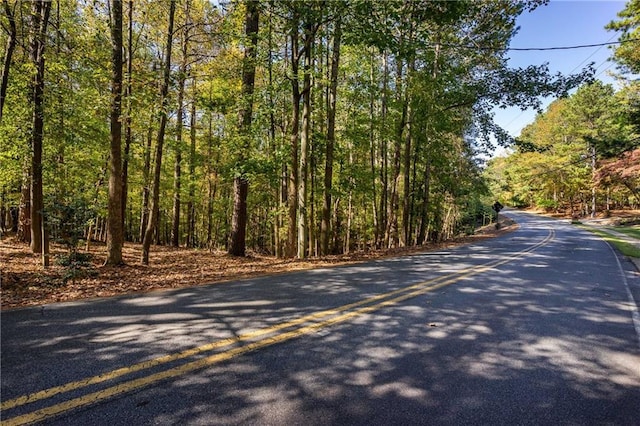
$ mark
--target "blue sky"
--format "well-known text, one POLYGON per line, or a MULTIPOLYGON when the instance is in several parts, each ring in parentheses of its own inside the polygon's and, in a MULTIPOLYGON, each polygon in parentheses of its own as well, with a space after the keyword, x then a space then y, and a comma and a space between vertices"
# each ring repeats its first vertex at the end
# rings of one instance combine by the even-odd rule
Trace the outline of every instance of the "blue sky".
MULTIPOLYGON (((617 20, 617 13, 624 9, 625 1, 565 1, 555 0, 530 12, 526 12, 518 18, 519 31, 510 44, 512 48, 569 46, 601 43, 617 41, 617 34, 604 28, 611 20, 617 20)), ((595 62, 597 78, 608 83, 614 83, 614 78, 609 75, 609 71, 615 71, 616 65, 608 60, 612 53, 611 49, 606 47, 597 47, 570 50, 550 51, 514 51, 508 52, 510 67, 525 67, 529 65, 538 65, 548 62, 550 70, 554 73, 559 72, 565 73, 577 72, 591 62, 595 62)), ((514 136, 518 136, 522 128, 534 120, 536 113, 532 110, 524 112, 517 108, 510 108, 505 110, 496 110, 495 121, 514 136)), ((544 105, 548 105, 553 99, 545 99, 544 105)))

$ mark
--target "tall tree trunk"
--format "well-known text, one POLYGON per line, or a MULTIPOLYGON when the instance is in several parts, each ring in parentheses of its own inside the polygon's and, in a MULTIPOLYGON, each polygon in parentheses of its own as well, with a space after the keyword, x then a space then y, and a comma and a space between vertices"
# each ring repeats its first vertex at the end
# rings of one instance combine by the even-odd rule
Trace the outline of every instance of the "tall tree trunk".
MULTIPOLYGON (((276 132, 276 119, 275 115, 276 107, 276 103, 274 98, 273 57, 273 25, 269 22, 268 31, 268 84, 269 124, 269 133, 270 143, 274 151, 277 149, 276 132)), ((281 209, 285 202, 286 198, 286 171, 283 170, 286 168, 286 163, 282 162, 279 182, 276 194, 276 202, 273 232, 274 253, 277 258, 283 257, 281 231, 283 220, 281 209)))
POLYGON ((407 79, 405 86, 405 92, 404 101, 406 105, 407 115, 405 126, 406 131, 405 138, 405 142, 403 160, 404 183, 403 194, 403 221, 402 225, 403 229, 403 245, 408 247, 411 243, 411 224, 412 220, 411 209, 412 200, 414 196, 411 189, 411 173, 412 141, 413 109, 412 111, 409 86, 411 81, 412 74, 415 68, 415 59, 411 59, 408 64, 407 79))
POLYGON ((372 191, 372 204, 374 227, 374 244, 375 248, 379 248, 380 234, 380 225, 381 219, 378 204, 376 186, 377 188, 376 163, 375 120, 375 91, 374 87, 375 77, 374 79, 375 61, 373 51, 371 51, 369 81, 370 85, 369 102, 369 132, 370 164, 372 191))
POLYGON ((421 210, 421 215, 420 224, 417 244, 421 245, 426 243, 428 238, 427 232, 428 220, 428 213, 430 200, 431 172, 431 161, 428 157, 426 160, 424 175, 424 185, 421 210))
MULTIPOLYGON (((213 243, 212 237, 213 207, 213 201, 215 197, 217 188, 213 178, 213 169, 211 160, 207 162, 207 182, 208 186, 207 209, 207 239, 206 237, 207 248, 212 249, 213 243)), ((207 143, 207 158, 211 159, 213 155, 213 143, 212 124, 213 120, 212 113, 209 113, 207 143)), ((216 168, 218 159, 216 159, 216 168)))
POLYGON ((298 151, 300 116, 300 102, 301 98, 298 74, 299 68, 300 52, 298 51, 299 39, 298 29, 299 21, 299 16, 294 11, 294 16, 292 20, 292 27, 290 35, 291 41, 291 67, 292 75, 291 79, 292 89, 292 105, 290 139, 291 161, 289 169, 288 190, 287 198, 288 206, 288 225, 286 253, 287 257, 295 257, 297 245, 297 221, 298 199, 298 151))
POLYGON ((13 52, 14 52, 17 42, 17 29, 14 14, 9 4, 8 0, 3 0, 4 11, 9 24, 9 30, 6 48, 3 60, 2 79, 0 86, 0 122, 2 122, 3 113, 3 109, 5 101, 13 52))
MULTIPOLYGON (((128 170, 130 151, 132 140, 132 86, 133 62, 133 9, 134 7, 133 0, 129 0, 128 7, 128 21, 127 58, 126 64, 127 70, 126 77, 125 96, 127 103, 127 109, 124 121, 125 129, 125 144, 122 163, 122 225, 125 230, 125 217, 128 199, 128 170)), ((125 232, 125 239, 131 238, 131 232, 125 232)), ((131 230, 131 223, 129 223, 129 229, 131 230)))
POLYGON ((123 38, 122 29, 123 23, 122 0, 112 0, 111 9, 112 15, 111 24, 112 58, 112 76, 111 99, 110 128, 109 185, 107 241, 107 256, 105 264, 110 265, 118 265, 123 263, 122 256, 122 250, 124 239, 124 222, 122 204, 123 195, 122 178, 122 124, 121 120, 122 110, 123 58, 123 38))
POLYGON ((163 146, 168 115, 168 95, 171 73, 171 58, 175 9, 175 0, 171 0, 170 3, 169 19, 167 35, 165 58, 161 96, 160 120, 159 129, 157 137, 155 161, 151 205, 149 220, 144 235, 141 260, 143 264, 149 264, 149 253, 154 231, 157 227, 159 212, 159 203, 160 181, 161 169, 163 146))
POLYGON ((176 122, 176 137, 175 154, 174 177, 174 190, 172 218, 171 245, 178 248, 180 241, 180 215, 181 209, 182 147, 184 112, 184 97, 187 74, 188 74, 188 52, 191 23, 190 18, 190 0, 185 1, 185 23, 183 29, 181 48, 181 60, 178 75, 178 104, 176 122))
POLYGON ((331 232, 332 185, 333 177, 333 161, 335 141, 336 107, 340 53, 342 31, 341 26, 341 19, 338 17, 335 23, 333 38, 332 55, 330 67, 330 78, 327 111, 327 134, 324 181, 324 196, 322 213, 321 232, 321 251, 323 255, 329 254, 329 244, 331 232))
MULTIPOLYGON (((241 168, 251 145, 251 130, 253 107, 253 95, 254 89, 259 19, 258 0, 246 0, 245 33, 250 42, 245 49, 243 61, 242 84, 242 104, 239 113, 239 131, 242 141, 239 163, 241 168)), ((249 181, 243 173, 234 178, 234 203, 230 244, 228 253, 235 256, 244 256, 246 251, 247 199, 249 181)))
POLYGON ((386 231, 389 224, 388 205, 389 192, 388 183, 388 142, 387 131, 388 109, 388 78, 389 74, 388 59, 388 53, 385 51, 382 56, 383 66, 383 82, 381 101, 381 120, 380 134, 381 144, 380 155, 381 153, 380 177, 382 185, 379 210, 381 218, 380 223, 380 234, 382 245, 386 248, 389 244, 389 233, 386 231))
POLYGON ((178 86, 178 106, 176 120, 176 133, 174 175, 173 198, 171 237, 171 245, 178 248, 180 241, 180 225, 181 193, 182 142, 184 111, 184 93, 185 83, 183 63, 180 68, 178 86))
POLYGON ((396 134, 394 140, 393 177, 391 192, 391 198, 389 208, 389 220, 386 233, 385 240, 389 241, 388 247, 397 247, 399 242, 398 227, 399 195, 399 184, 401 172, 401 155, 402 141, 406 122, 407 112, 407 104, 403 86, 403 66, 402 61, 398 59, 397 62, 396 88, 398 92, 398 99, 401 104, 401 116, 396 128, 396 134))
MULTIPOLYGON (((425 146, 422 147, 425 159, 424 180, 424 185, 422 199, 420 225, 418 233, 417 245, 421 245, 426 244, 429 238, 428 232, 429 228, 429 216, 431 184, 431 165, 432 160, 429 156, 431 138, 435 137, 435 130, 431 124, 431 117, 428 117, 428 121, 424 124, 424 131, 426 134, 425 146)), ((438 34, 436 45, 434 51, 434 58, 431 77, 434 82, 437 81, 439 72, 440 44, 439 40, 440 36, 438 34)))
POLYGON ((18 216, 18 220, 17 239, 22 242, 26 243, 30 243, 31 239, 30 225, 31 219, 30 180, 31 176, 30 165, 30 160, 29 164, 24 166, 23 176, 21 188, 21 193, 18 216))
POLYGON ((309 172, 308 161, 310 145, 311 103, 311 81, 312 49, 314 38, 311 22, 305 22, 304 55, 304 69, 302 99, 303 108, 302 115, 302 125, 300 141, 299 183, 298 188, 298 234, 297 257, 302 259, 306 257, 307 242, 309 234, 308 229, 308 215, 307 211, 308 191, 308 176, 309 172))
MULTIPOLYGON (((348 207, 347 210, 347 220, 345 236, 345 242, 343 251, 346 255, 350 253, 351 243, 351 233, 353 214, 353 197, 354 177, 349 175, 348 207)), ((354 148, 350 143, 349 146, 349 159, 349 165, 352 166, 354 161, 354 156, 353 152, 354 148)))
POLYGON ((146 146, 144 152, 144 163, 142 171, 143 175, 142 201, 139 240, 141 243, 144 239, 144 235, 148 223, 149 213, 150 178, 151 156, 153 133, 153 118, 155 114, 152 111, 149 126, 147 130, 146 146))
POLYGON ((31 138, 32 159, 31 168, 31 248, 34 253, 42 253, 43 225, 43 211, 44 207, 43 199, 42 164, 44 118, 44 87, 46 34, 51 6, 51 1, 38 0, 33 2, 32 9, 32 29, 33 33, 31 43, 31 58, 36 70, 32 83, 33 123, 31 138))
MULTIPOLYGON (((194 94, 191 106, 190 121, 190 141, 189 164, 189 197, 187 207, 187 236, 186 243, 187 247, 193 247, 195 240, 195 207, 194 203, 196 179, 196 117, 196 92, 194 94)), ((195 92, 195 80, 194 82, 194 92, 195 92)))

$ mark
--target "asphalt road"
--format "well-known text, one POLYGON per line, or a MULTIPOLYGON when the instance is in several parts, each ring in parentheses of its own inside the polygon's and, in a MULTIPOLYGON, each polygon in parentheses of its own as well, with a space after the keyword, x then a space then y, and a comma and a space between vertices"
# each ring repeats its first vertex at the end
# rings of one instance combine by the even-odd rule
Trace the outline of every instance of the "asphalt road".
POLYGON ((2 312, 1 322, 1 377, 2 423, 8 425, 38 421, 56 425, 233 424, 286 425, 388 425, 392 424, 477 425, 636 425, 640 424, 640 275, 602 240, 565 222, 509 211, 521 229, 499 238, 451 250, 223 284, 2 312))

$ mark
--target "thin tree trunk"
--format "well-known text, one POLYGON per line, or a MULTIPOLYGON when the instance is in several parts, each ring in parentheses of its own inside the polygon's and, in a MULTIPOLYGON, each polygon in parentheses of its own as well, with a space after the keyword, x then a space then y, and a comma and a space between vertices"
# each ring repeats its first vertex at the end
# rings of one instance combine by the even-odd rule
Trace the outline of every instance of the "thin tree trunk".
POLYGON ((305 24, 304 70, 302 100, 303 107, 302 116, 302 125, 300 141, 300 149, 298 197, 298 235, 297 256, 302 259, 306 257, 307 241, 309 233, 308 230, 307 197, 308 189, 308 159, 310 147, 311 100, 311 76, 313 35, 310 21, 305 24))
MULTIPOLYGON (((433 136, 429 134, 433 131, 428 121, 425 126, 426 140, 426 146, 423 147, 425 159, 424 182, 421 211, 420 226, 418 233, 418 237, 417 244, 420 245, 426 244, 429 238, 429 217, 431 182, 431 158, 429 157, 430 139, 433 136)), ((439 72, 440 45, 438 40, 435 47, 433 66, 431 75, 433 82, 437 80, 439 72)))
POLYGON ((17 237, 19 241, 26 243, 30 243, 31 239, 31 209, 30 186, 30 181, 31 173, 29 164, 24 166, 24 167, 18 216, 18 224, 17 237))
POLYGON ((374 57, 372 52, 371 58, 370 75, 369 114, 369 132, 370 162, 372 193, 372 204, 374 227, 374 247, 378 249, 380 237, 380 218, 378 206, 376 186, 377 186, 376 167, 375 124, 375 102, 374 79, 374 57))
POLYGON ((168 94, 171 72, 171 57, 175 9, 175 0, 170 0, 169 22, 168 26, 163 81, 161 91, 160 123, 157 138, 155 162, 150 215, 146 230, 144 235, 141 260, 143 264, 148 264, 149 260, 149 251, 153 237, 153 233, 157 227, 159 212, 159 200, 161 165, 164 139, 167 121, 168 94))
POLYGON ((181 202, 182 158, 182 147, 184 112, 184 97, 187 73, 188 73, 188 42, 191 25, 190 18, 190 0, 185 1, 185 23, 183 29, 181 48, 181 60, 178 75, 178 97, 177 101, 178 105, 176 121, 176 135, 175 154, 174 177, 174 191, 172 215, 171 245, 178 248, 180 241, 180 224, 181 202))
POLYGON ((111 6, 112 18, 111 27, 112 49, 112 84, 111 91, 110 138, 109 175, 108 218, 107 237, 107 252, 106 265, 118 265, 123 263, 122 256, 122 250, 124 239, 124 223, 122 203, 123 197, 122 172, 122 124, 121 120, 122 110, 123 58, 123 38, 122 29, 123 23, 122 0, 113 0, 111 6))
POLYGON ((389 234, 387 230, 389 224, 388 203, 389 194, 388 179, 388 146, 387 129, 388 107, 388 76, 389 72, 388 67, 388 55, 386 51, 382 55, 383 67, 383 83, 381 101, 381 125, 380 129, 381 147, 380 151, 381 157, 380 177, 382 185, 379 211, 381 216, 380 225, 380 235, 384 248, 388 247, 389 243, 389 234))
POLYGON ((178 106, 176 120, 176 135, 175 152, 174 175, 173 198, 171 237, 171 245, 175 247, 179 247, 180 233, 180 221, 181 199, 181 185, 182 147, 182 141, 184 110, 184 91, 185 85, 184 70, 181 65, 179 73, 178 92, 178 106))
MULTIPOLYGON (((212 175, 213 171, 212 165, 213 147, 212 122, 213 118, 210 112, 208 123, 207 148, 207 185, 208 189, 207 208, 207 236, 206 240, 207 248, 211 250, 212 248, 212 243, 213 201, 216 195, 217 187, 212 175)), ((217 159, 216 161, 216 168, 217 166, 217 159)))
POLYGON ((298 150, 300 118, 300 95, 298 74, 300 55, 298 51, 299 36, 298 31, 298 23, 299 17, 294 13, 291 32, 291 64, 292 76, 291 80, 292 88, 292 109, 290 139, 291 161, 289 169, 288 192, 287 200, 288 204, 288 228, 286 253, 287 257, 294 257, 296 253, 297 231, 298 189, 298 150))
MULTIPOLYGON (((258 0, 246 0, 245 35, 249 38, 250 42, 245 49, 243 61, 242 86, 242 104, 239 114, 239 125, 242 144, 239 161, 240 165, 246 161, 246 157, 251 145, 251 131, 253 107, 253 94, 254 90, 259 20, 258 0)), ((247 202, 248 189, 249 183, 247 178, 244 174, 234 177, 234 203, 232 221, 231 238, 228 253, 235 256, 244 256, 246 251, 247 202)))
POLYGON ((411 104, 409 85, 411 81, 411 77, 415 67, 415 59, 410 59, 408 66, 408 71, 407 80, 405 86, 405 93, 404 100, 407 112, 405 125, 406 131, 403 163, 404 175, 403 202, 403 245, 407 246, 411 245, 411 221, 412 223, 411 207, 413 196, 411 189, 411 174, 412 140, 413 112, 411 104))
MULTIPOLYGON (((194 93, 191 107, 190 120, 190 144, 189 167, 189 197, 187 207, 187 238, 186 243, 187 247, 193 247, 195 240, 195 208, 194 203, 196 179, 195 173, 196 169, 196 101, 195 103, 196 94, 194 93)), ((194 92, 195 90, 195 80, 194 82, 194 92)))
POLYGON ((352 192, 353 191, 349 190, 348 201, 347 216, 347 220, 345 236, 344 248, 343 250, 344 254, 350 254, 351 238, 352 214, 352 192))
POLYGON ((146 145, 144 153, 143 180, 142 196, 141 217, 140 226, 139 241, 142 242, 144 238, 144 234, 148 223, 149 211, 150 180, 151 155, 153 132, 152 124, 154 113, 152 113, 147 135, 146 145))
POLYGON ((338 78, 342 30, 341 25, 341 20, 339 17, 335 23, 333 38, 332 55, 330 69, 330 79, 327 110, 327 141, 325 162, 324 185, 324 196, 322 213, 321 232, 321 251, 323 255, 329 255, 329 244, 331 233, 331 220, 333 169, 333 162, 335 142, 336 109, 338 78))
MULTIPOLYGON (((127 112, 124 120, 125 130, 125 144, 122 163, 122 216, 123 230, 125 226, 125 214, 127 209, 128 197, 128 169, 131 145, 132 141, 132 85, 133 63, 133 12, 134 4, 133 0, 129 0, 128 7, 128 31, 127 50, 128 54, 126 63, 127 67, 125 92, 125 96, 127 103, 127 112)), ((131 239, 132 227, 129 220, 129 232, 125 233, 125 241, 127 238, 131 239)))
POLYGON ((404 96, 402 69, 403 68, 402 61, 398 61, 397 65, 396 88, 398 92, 398 98, 402 105, 401 116, 396 128, 396 133, 394 143, 393 172, 393 178, 391 192, 391 198, 389 208, 389 221, 387 225, 387 231, 385 239, 389 241, 388 248, 397 247, 399 243, 398 226, 399 196, 399 185, 401 170, 401 154, 402 142, 407 114, 407 107, 406 96, 404 96))
POLYGON ((31 58, 36 70, 32 83, 33 121, 31 140, 32 157, 31 170, 32 174, 31 181, 31 248, 34 253, 42 253, 43 213, 44 206, 43 201, 42 163, 44 120, 44 99, 45 49, 47 28, 51 6, 51 2, 42 0, 33 1, 32 12, 32 27, 33 33, 31 45, 31 58))
MULTIPOLYGON (((274 98, 273 57, 273 25, 269 22, 268 31, 268 81, 269 125, 269 133, 270 143, 274 150, 277 149, 276 144, 276 121, 275 114, 276 106, 274 98)), ((276 194, 276 202, 274 224, 273 235, 274 253, 277 258, 283 257, 281 236, 282 218, 282 213, 280 207, 283 205, 286 198, 286 172, 281 172, 280 180, 276 194), (284 194, 282 190, 283 184, 285 189, 284 194)), ((285 164, 282 164, 282 171, 285 167, 285 164)))
POLYGON ((431 173, 431 161, 427 158, 425 167, 424 180, 423 201, 422 199, 421 215, 419 232, 418 239, 418 244, 421 245, 427 243, 427 236, 428 214, 430 199, 431 173))

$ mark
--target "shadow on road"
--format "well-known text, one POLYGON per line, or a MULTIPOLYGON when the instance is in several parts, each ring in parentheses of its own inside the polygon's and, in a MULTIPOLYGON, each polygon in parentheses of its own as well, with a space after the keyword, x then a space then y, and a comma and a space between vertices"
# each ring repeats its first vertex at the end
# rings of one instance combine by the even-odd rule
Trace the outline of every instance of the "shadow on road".
MULTIPOLYGON (((640 404, 640 360, 634 335, 629 332, 629 307, 625 294, 609 267, 598 238, 560 227, 554 240, 525 257, 446 287, 297 339, 257 351, 110 402, 110 409, 103 411, 82 410, 71 414, 76 422, 109 423, 108 411, 140 424, 604 424, 637 425, 637 408, 640 404)), ((467 268, 538 242, 550 224, 542 221, 504 238, 440 254, 429 253, 357 265, 242 281, 229 285, 154 293, 137 297, 122 297, 91 303, 81 302, 13 312, 11 326, 3 322, 2 366, 11 365, 10 375, 2 368, 2 399, 14 398, 18 380, 38 390, 135 363, 273 325, 295 318, 467 268), (84 313, 80 319, 72 318, 72 311, 84 313), (24 360, 24 348, 29 348, 29 359, 24 360)))

